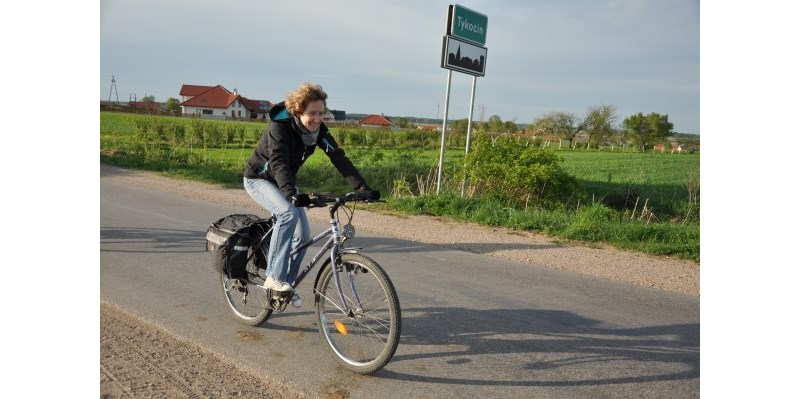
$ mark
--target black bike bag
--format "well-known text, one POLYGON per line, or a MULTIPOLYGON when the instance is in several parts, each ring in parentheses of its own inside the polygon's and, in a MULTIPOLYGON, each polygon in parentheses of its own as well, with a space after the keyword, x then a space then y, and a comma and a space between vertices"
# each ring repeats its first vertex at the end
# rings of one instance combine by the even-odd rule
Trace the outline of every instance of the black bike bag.
POLYGON ((250 227, 264 220, 253 214, 232 214, 215 221, 207 230, 206 239, 206 250, 211 253, 212 268, 219 273, 225 273, 232 278, 247 278, 246 271, 248 252, 252 243, 250 227))

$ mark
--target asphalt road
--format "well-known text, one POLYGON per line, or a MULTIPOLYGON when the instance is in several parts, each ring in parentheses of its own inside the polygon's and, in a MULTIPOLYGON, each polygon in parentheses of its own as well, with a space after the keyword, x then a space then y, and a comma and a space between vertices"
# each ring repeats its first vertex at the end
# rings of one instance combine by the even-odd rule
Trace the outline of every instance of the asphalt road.
MULTIPOLYGON (((229 213, 242 213, 246 210, 101 180, 101 299, 119 306, 268 380, 276 381, 314 397, 326 392, 343 392, 351 398, 459 398, 480 396, 510 398, 676 398, 699 397, 700 355, 699 299, 649 288, 509 262, 492 257, 362 233, 351 244, 362 247, 387 270, 399 294, 403 318, 401 343, 391 363, 373 376, 358 376, 338 366, 315 326, 311 292, 312 275, 300 287, 305 307, 274 315, 261 327, 250 327, 236 322, 227 310, 203 244, 208 223, 229 213)), ((315 233, 324 226, 311 224, 315 233)))

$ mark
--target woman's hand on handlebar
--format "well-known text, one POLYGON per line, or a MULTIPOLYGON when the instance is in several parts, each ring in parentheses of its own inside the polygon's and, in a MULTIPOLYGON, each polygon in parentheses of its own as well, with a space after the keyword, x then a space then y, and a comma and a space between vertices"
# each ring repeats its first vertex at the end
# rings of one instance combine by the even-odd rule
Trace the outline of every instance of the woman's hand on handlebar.
POLYGON ((368 185, 364 184, 359 188, 359 192, 363 197, 364 201, 375 201, 379 200, 381 196, 380 191, 376 190, 372 190, 368 185))
POLYGON ((376 190, 364 190, 359 192, 351 192, 346 195, 346 200, 349 201, 377 202, 380 198, 380 192, 376 190))
POLYGON ((308 194, 300 193, 301 194, 296 194, 292 196, 291 197, 291 203, 297 207, 308 207, 311 203, 311 199, 308 194))

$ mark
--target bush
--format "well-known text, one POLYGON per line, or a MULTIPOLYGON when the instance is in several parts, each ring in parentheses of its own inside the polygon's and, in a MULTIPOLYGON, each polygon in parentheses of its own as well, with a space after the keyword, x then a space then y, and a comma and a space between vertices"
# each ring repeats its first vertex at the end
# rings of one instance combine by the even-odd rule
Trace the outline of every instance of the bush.
POLYGON ((504 135, 494 140, 489 139, 485 134, 480 134, 475 141, 474 150, 465 157, 464 176, 472 187, 470 191, 476 194, 490 194, 519 205, 527 206, 532 203, 547 207, 563 203, 580 189, 576 180, 560 168, 561 159, 549 150, 534 146, 521 145, 513 138, 504 135))

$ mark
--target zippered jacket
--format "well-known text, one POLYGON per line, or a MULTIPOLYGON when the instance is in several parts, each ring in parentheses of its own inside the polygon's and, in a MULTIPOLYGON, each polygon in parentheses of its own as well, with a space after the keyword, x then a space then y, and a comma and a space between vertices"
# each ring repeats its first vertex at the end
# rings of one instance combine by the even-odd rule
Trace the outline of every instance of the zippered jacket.
POLYGON ((315 151, 317 147, 324 151, 335 167, 346 180, 351 187, 358 189, 367 183, 333 138, 325 124, 321 124, 315 145, 305 146, 300 135, 300 129, 282 102, 273 106, 269 113, 272 122, 261 137, 258 144, 248 162, 243 175, 248 178, 261 178, 272 182, 279 187, 287 198, 296 194, 296 176, 301 166, 315 151))

